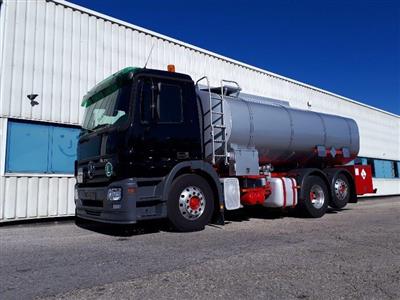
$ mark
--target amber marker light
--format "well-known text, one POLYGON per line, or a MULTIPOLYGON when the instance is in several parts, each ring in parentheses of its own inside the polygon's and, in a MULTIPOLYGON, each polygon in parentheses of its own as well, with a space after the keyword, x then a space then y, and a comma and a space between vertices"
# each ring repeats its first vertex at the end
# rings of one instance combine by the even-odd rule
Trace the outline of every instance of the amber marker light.
POLYGON ((127 191, 129 193, 135 193, 136 192, 136 188, 128 188, 127 191))
POLYGON ((175 65, 171 64, 170 63, 167 67, 168 72, 175 72, 175 65))

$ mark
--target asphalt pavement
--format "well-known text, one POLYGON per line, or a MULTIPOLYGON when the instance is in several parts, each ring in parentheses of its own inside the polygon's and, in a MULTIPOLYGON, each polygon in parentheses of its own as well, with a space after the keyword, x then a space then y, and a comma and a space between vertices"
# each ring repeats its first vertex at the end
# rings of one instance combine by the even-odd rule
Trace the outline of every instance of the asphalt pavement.
POLYGON ((349 204, 345 210, 338 212, 330 212, 320 219, 302 219, 283 212, 263 209, 243 211, 230 215, 225 226, 208 226, 202 232, 186 233, 169 232, 162 224, 151 223, 130 228, 97 226, 90 224, 83 228, 76 226, 72 220, 52 222, 0 226, 0 299, 58 298, 63 299, 210 299, 219 298, 246 299, 400 299, 400 197, 369 198, 356 204, 349 204))

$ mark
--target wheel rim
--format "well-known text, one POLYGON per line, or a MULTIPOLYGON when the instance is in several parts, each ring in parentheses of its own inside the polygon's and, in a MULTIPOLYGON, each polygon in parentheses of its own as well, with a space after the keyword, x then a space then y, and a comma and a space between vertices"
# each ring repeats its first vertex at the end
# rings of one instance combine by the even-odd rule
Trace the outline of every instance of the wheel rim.
POLYGON ((324 205, 325 199, 324 193, 322 188, 318 185, 314 185, 311 187, 310 194, 310 200, 312 204, 316 209, 320 209, 324 205))
POLYGON ((179 209, 182 216, 189 220, 195 220, 199 218, 203 213, 205 209, 205 203, 206 205, 205 197, 201 189, 195 186, 189 186, 184 189, 180 194, 179 199, 179 209))
POLYGON ((348 194, 348 187, 347 183, 343 180, 339 178, 337 179, 336 180, 334 186, 335 194, 337 198, 338 199, 342 201, 345 200, 348 194))

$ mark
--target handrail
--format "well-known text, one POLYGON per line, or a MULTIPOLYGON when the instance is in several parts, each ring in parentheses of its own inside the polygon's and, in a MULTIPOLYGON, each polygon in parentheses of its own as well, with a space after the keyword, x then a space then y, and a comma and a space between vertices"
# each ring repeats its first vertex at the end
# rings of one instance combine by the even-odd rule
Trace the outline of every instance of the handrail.
POLYGON ((224 83, 231 83, 235 84, 237 88, 237 92, 236 97, 238 97, 240 91, 242 90, 239 84, 235 81, 222 79, 221 82, 221 96, 223 97, 225 95, 224 91, 224 87, 225 87, 224 83))

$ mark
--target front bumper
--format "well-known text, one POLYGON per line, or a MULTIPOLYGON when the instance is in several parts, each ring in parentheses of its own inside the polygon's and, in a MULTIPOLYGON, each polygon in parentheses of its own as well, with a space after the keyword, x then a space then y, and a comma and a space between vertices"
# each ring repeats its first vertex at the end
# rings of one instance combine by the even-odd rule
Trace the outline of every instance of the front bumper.
POLYGON ((115 182, 103 187, 82 187, 76 186, 76 192, 77 198, 75 199, 76 209, 76 216, 80 218, 106 223, 123 224, 132 224, 142 220, 156 219, 166 217, 166 203, 161 198, 161 193, 156 192, 161 189, 162 181, 156 181, 155 185, 149 184, 142 184, 134 178, 130 178, 115 182), (109 188, 122 188, 122 198, 118 201, 111 201, 107 200, 107 193, 109 188))

